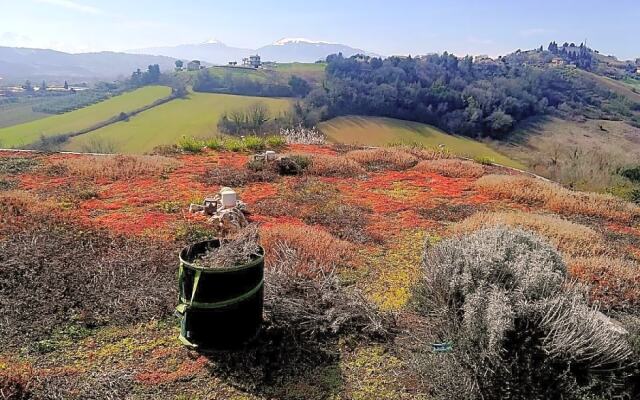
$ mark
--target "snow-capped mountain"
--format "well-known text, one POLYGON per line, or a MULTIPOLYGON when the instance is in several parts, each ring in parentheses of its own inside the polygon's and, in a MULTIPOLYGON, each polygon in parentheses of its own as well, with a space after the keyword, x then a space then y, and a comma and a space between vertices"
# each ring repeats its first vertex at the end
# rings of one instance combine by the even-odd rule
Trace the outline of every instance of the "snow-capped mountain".
POLYGON ((270 45, 259 48, 256 52, 261 56, 263 60, 279 62, 314 62, 321 59, 325 59, 328 55, 333 54, 342 53, 346 58, 356 54, 376 55, 364 50, 337 43, 333 43, 302 38, 285 38, 277 41, 270 45))
POLYGON ((347 57, 357 54, 376 55, 366 51, 341 44, 303 38, 283 38, 269 45, 254 49, 247 49, 228 46, 217 39, 211 39, 199 44, 188 44, 169 47, 159 47, 131 50, 127 53, 154 55, 162 55, 185 60, 199 60, 215 64, 226 64, 232 61, 240 62, 244 58, 254 54, 259 54, 263 61, 288 62, 314 62, 321 59, 325 59, 328 55, 340 53, 347 57))
POLYGON ((135 54, 164 55, 175 58, 185 60, 198 60, 214 64, 225 64, 231 61, 240 61, 256 51, 249 49, 237 48, 229 46, 216 39, 210 39, 202 43, 196 44, 188 44, 166 47, 158 47, 139 49, 127 51, 129 53, 135 54))

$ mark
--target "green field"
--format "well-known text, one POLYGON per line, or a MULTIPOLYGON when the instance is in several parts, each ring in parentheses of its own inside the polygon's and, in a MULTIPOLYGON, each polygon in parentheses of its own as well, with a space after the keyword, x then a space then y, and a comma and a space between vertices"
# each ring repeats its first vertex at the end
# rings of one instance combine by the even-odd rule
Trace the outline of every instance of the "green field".
POLYGON ((102 102, 68 113, 53 116, 22 124, 0 129, 0 141, 3 147, 19 147, 35 142, 42 136, 54 136, 84 129, 111 118, 122 112, 129 112, 150 104, 157 100, 170 95, 171 88, 163 86, 149 86, 111 98, 102 102))
POLYGON ((170 144, 176 143, 182 135, 197 137, 211 137, 219 134, 217 127, 220 117, 224 112, 248 107, 256 103, 262 103, 268 106, 273 116, 288 109, 291 105, 288 99, 267 98, 206 93, 192 93, 185 99, 177 99, 134 116, 128 121, 119 122, 89 133, 71 139, 65 147, 66 150, 81 151, 97 143, 106 144, 116 152, 127 153, 142 153, 150 151, 157 145, 170 144))
POLYGON ((318 128, 325 133, 330 141, 341 143, 375 146, 383 146, 393 143, 419 143, 426 146, 435 147, 444 144, 446 149, 457 155, 474 158, 479 157, 487 157, 500 164, 520 168, 525 168, 522 164, 496 151, 484 143, 465 137, 450 135, 436 128, 429 125, 406 121, 387 118, 350 116, 336 118, 320 124, 318 128))
POLYGON ((45 113, 35 112, 32 110, 33 102, 21 102, 10 104, 0 105, 0 129, 44 118, 50 115, 45 113))

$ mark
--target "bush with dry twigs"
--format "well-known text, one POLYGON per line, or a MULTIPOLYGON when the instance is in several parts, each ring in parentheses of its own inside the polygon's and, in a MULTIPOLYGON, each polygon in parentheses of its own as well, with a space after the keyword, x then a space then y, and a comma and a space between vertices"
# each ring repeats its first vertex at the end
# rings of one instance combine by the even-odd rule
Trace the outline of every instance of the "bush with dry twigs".
POLYGON ((450 230, 455 234, 468 234, 483 229, 499 226, 507 226, 532 231, 546 238, 560 251, 567 256, 597 256, 612 253, 611 245, 605 242, 604 238, 592 228, 566 220, 554 215, 549 215, 512 211, 514 212, 487 212, 477 213, 454 225, 450 230))
MULTIPOLYGON (((577 399, 581 395, 623 396, 626 374, 633 361, 627 332, 616 323, 587 305, 584 290, 567 282, 566 267, 558 253, 552 247, 533 235, 517 229, 493 228, 479 231, 467 236, 446 240, 434 247, 427 246, 422 265, 425 274, 415 292, 415 306, 419 312, 434 319, 434 326, 438 326, 437 338, 441 341, 453 342, 452 357, 471 379, 467 381, 465 389, 459 386, 435 388, 437 398, 450 398, 451 394, 463 392, 466 399, 488 398, 566 398, 577 399)), ((416 367, 428 376, 438 372, 432 370, 434 353, 422 351, 416 359, 416 367)))
POLYGON ((417 157, 399 148, 376 148, 374 149, 358 150, 352 151, 346 154, 347 158, 356 162, 369 171, 394 170, 405 170, 415 166, 419 161, 417 157))
POLYGON ((166 317, 172 312, 176 296, 175 271, 175 250, 163 243, 156 243, 147 239, 113 237, 104 232, 78 228, 61 219, 57 220, 45 215, 30 214, 28 223, 23 226, 11 224, 0 225, 0 258, 4 266, 0 270, 0 297, 12 301, 0 301, 0 313, 4 322, 0 325, 0 333, 5 345, 24 343, 44 338, 55 329, 74 322, 89 325, 108 323, 129 323, 166 317))
POLYGON ((627 202, 610 195, 572 191, 552 182, 525 176, 497 175, 486 175, 477 180, 475 186, 480 190, 494 197, 512 200, 524 204, 535 206, 540 206, 558 213, 568 215, 579 215, 628 222, 640 216, 640 206, 627 202))
POLYGON ((106 178, 114 180, 129 179, 140 177, 155 176, 159 176, 167 173, 177 167, 178 163, 176 160, 162 156, 157 156, 107 155, 105 156, 100 156, 68 158, 50 166, 49 171, 53 174, 69 174, 84 178, 95 179, 106 178))
MULTIPOLYGON (((349 332, 356 332, 379 336, 389 335, 389 323, 388 318, 379 313, 360 291, 353 287, 344 287, 336 271, 340 264, 329 261, 320 254, 314 254, 319 260, 311 260, 308 248, 302 248, 295 243, 285 239, 276 241, 271 247, 272 254, 269 268, 266 273, 265 300, 271 323, 295 332, 295 336, 300 336, 317 339, 325 336, 349 332), (300 264, 310 262, 322 267, 301 269, 300 264)), ((325 251, 333 251, 328 247, 325 251)))
POLYGON ((485 170, 482 165, 471 161, 456 159, 439 159, 435 160, 428 160, 422 161, 416 165, 415 170, 434 173, 447 177, 456 178, 479 178, 485 174, 485 170))
POLYGON ((319 155, 313 155, 310 164, 306 170, 307 174, 315 176, 340 177, 357 177, 367 174, 363 167, 354 160, 341 156, 319 155))

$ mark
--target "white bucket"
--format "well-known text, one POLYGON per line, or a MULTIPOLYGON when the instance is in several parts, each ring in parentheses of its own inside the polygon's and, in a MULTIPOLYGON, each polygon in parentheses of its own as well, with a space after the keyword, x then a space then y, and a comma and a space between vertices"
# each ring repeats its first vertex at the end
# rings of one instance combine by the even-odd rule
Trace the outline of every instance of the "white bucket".
POLYGON ((224 208, 232 208, 236 206, 237 204, 237 196, 236 192, 232 189, 227 187, 225 187, 220 190, 220 196, 223 207, 224 208))
POLYGON ((274 161, 276 158, 276 152, 274 151, 266 151, 265 154, 266 160, 269 161, 274 161))

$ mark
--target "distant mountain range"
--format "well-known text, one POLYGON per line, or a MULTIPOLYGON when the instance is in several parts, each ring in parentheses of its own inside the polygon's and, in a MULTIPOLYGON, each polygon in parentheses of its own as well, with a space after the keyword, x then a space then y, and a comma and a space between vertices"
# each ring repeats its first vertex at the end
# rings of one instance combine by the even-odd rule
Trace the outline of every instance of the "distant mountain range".
POLYGON ((42 80, 62 79, 71 81, 80 80, 114 79, 121 76, 129 77, 136 68, 146 69, 149 64, 159 64, 162 70, 174 69, 175 59, 164 56, 125 54, 127 53, 106 52, 73 54, 44 49, 0 47, 0 77, 6 82, 15 81, 21 79, 42 80))
POLYGON ((176 59, 187 60, 197 60, 214 64, 226 64, 231 61, 239 62, 245 57, 255 54, 261 55, 263 61, 286 62, 314 62, 325 58, 331 54, 342 53, 346 58, 356 54, 376 55, 370 52, 341 44, 298 38, 287 38, 257 49, 248 49, 232 47, 213 39, 200 44, 187 44, 170 47, 160 47, 132 50, 125 52, 105 52, 73 54, 47 49, 0 47, 0 82, 6 83, 29 79, 34 81, 47 80, 91 81, 127 77, 137 68, 144 69, 151 64, 159 64, 162 71, 173 70, 176 59))
POLYGON ((357 54, 376 55, 367 51, 342 44, 317 41, 301 38, 286 38, 269 45, 254 49, 250 49, 231 47, 217 40, 212 40, 199 44, 188 44, 169 47, 160 47, 131 50, 126 52, 134 54, 159 55, 188 60, 199 60, 217 64, 225 64, 231 61, 239 61, 243 58, 253 54, 259 54, 263 61, 283 62, 314 62, 321 59, 325 59, 328 55, 340 53, 347 57, 357 54))

